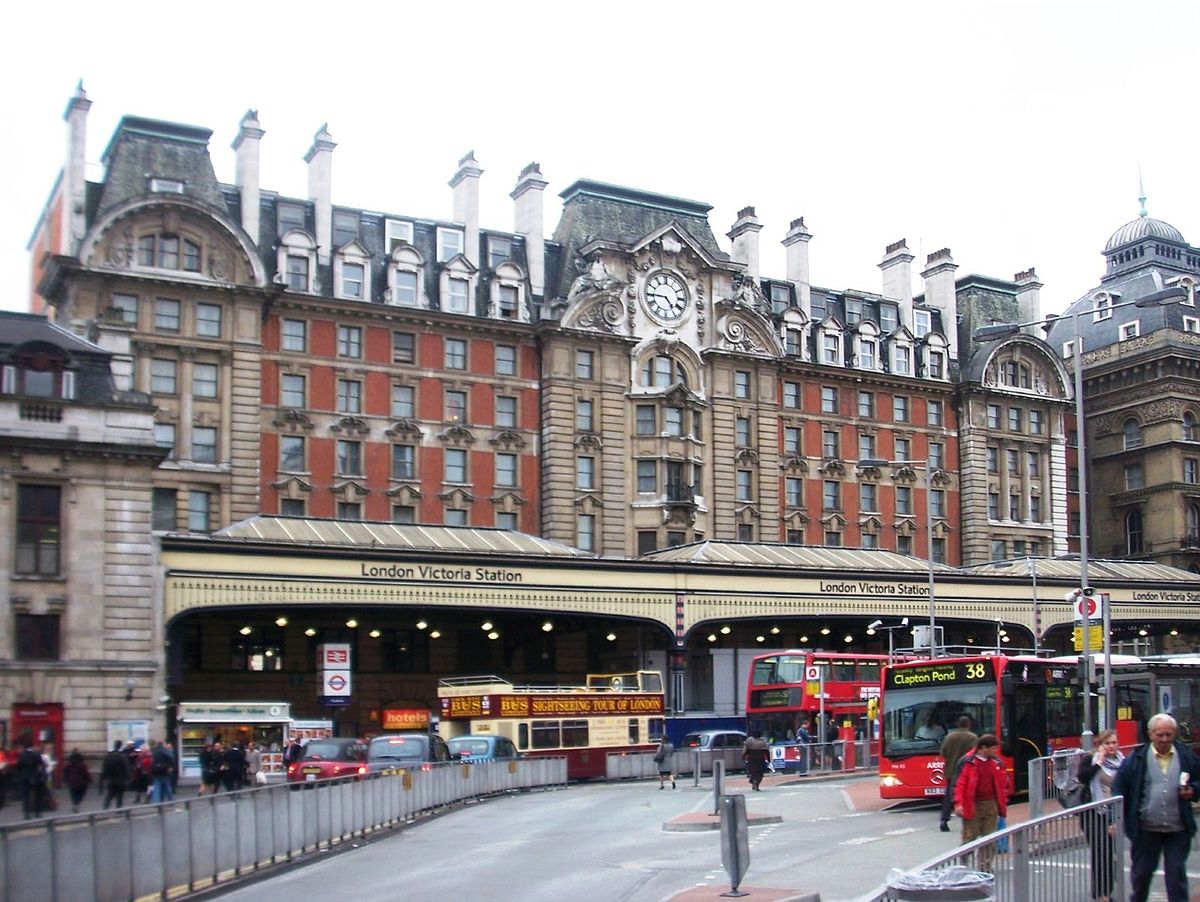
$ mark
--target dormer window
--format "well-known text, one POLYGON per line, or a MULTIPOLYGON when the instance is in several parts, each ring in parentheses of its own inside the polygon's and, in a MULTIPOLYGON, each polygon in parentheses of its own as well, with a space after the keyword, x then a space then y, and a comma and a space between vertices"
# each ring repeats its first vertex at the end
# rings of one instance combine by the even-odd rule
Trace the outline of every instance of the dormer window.
POLYGON ((309 261, 306 256, 288 255, 286 259, 287 270, 286 277, 286 283, 289 289, 299 291, 307 291, 309 283, 309 261))
POLYGON ((878 366, 878 342, 873 338, 860 336, 857 340, 858 346, 857 356, 858 364, 858 368, 866 370, 875 370, 878 366))
POLYGON ((361 299, 363 295, 364 267, 361 263, 342 263, 342 296, 348 298, 356 298, 361 299))
POLYGON ((860 299, 847 298, 844 302, 845 316, 846 325, 857 325, 862 319, 862 303, 860 299))
POLYGON ((175 179, 156 177, 152 177, 149 181, 149 190, 153 193, 161 193, 184 194, 185 185, 183 181, 175 179))
POLYGON ((784 335, 785 353, 790 356, 802 356, 802 330, 789 328, 785 330, 784 335))
POLYGON ((941 379, 945 378, 944 355, 938 351, 928 351, 928 376, 932 379, 941 379))
POLYGON ((137 253, 138 265, 143 267, 194 272, 199 272, 201 268, 201 249, 198 243, 170 234, 152 234, 140 236, 137 241, 137 253))
POLYGON ((822 363, 839 366, 842 364, 841 341, 841 335, 834 331, 830 330, 825 330, 822 335, 822 363))
POLYGON ((488 268, 494 270, 512 257, 512 242, 510 238, 499 236, 490 236, 488 240, 488 268))
POLYGON ((405 244, 413 245, 413 224, 407 221, 387 219, 385 223, 385 243, 386 251, 389 256, 395 251, 398 246, 405 244))
POLYGON ((772 312, 776 314, 780 314, 790 306, 791 300, 791 291, 789 286, 784 285, 772 284, 770 288, 770 296, 772 312))
POLYGON ((1136 320, 1121 324, 1119 328, 1119 341, 1126 341, 1138 337, 1140 333, 1140 322, 1136 320))
POLYGON ((333 246, 338 249, 357 239, 359 232, 359 218, 357 213, 349 212, 334 212, 333 217, 333 246))
POLYGON ((665 388, 677 382, 686 386, 686 375, 681 365, 668 356, 660 355, 644 361, 642 369, 642 384, 647 387, 660 388, 665 388))
POLYGON ((1093 322, 1099 322, 1111 318, 1112 314, 1112 303, 1110 298, 1106 294, 1095 298, 1093 305, 1093 322))
POLYGON ((300 230, 292 230, 282 236, 277 252, 276 273, 275 282, 285 284, 290 291, 305 292, 313 291, 313 275, 316 271, 316 246, 311 236, 300 230))
POLYGON ((500 318, 511 319, 515 319, 517 315, 518 295, 518 289, 514 286, 507 286, 503 285, 498 287, 498 311, 500 318))
POLYGON ((451 278, 449 282, 448 311, 458 313, 468 313, 469 282, 464 279, 451 278))
POLYGON ((392 253, 388 274, 390 292, 386 296, 391 304, 410 307, 425 307, 422 273, 424 260, 415 247, 407 244, 397 244, 392 253))
POLYGON ((20 395, 37 398, 53 398, 72 399, 75 394, 75 372, 65 369, 65 359, 57 353, 39 350, 17 353, 13 363, 0 367, 0 390, 6 395, 20 395))
POLYGON ((464 240, 462 230, 438 227, 437 232, 437 262, 442 263, 447 262, 463 252, 464 240))
POLYGON ((912 375, 912 349, 905 345, 902 346, 897 346, 892 348, 892 373, 899 375, 912 375))
POLYGON ((303 205, 287 203, 279 203, 277 207, 277 236, 282 237, 292 230, 305 231, 305 209, 303 205))
POLYGON ((927 310, 919 310, 914 310, 914 331, 916 338, 920 339, 928 335, 931 330, 931 312, 927 310))
POLYGON ((415 306, 417 302, 417 274, 412 271, 398 271, 395 275, 394 292, 393 296, 395 303, 404 306, 415 306))
POLYGON ((898 309, 895 305, 884 303, 879 304, 879 316, 881 332, 885 335, 891 334, 899 325, 898 309))

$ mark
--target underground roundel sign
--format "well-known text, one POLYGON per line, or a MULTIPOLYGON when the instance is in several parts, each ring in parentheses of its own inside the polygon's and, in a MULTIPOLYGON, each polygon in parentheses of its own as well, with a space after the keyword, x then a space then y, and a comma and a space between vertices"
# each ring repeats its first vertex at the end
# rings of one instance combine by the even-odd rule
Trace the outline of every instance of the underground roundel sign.
POLYGON ((349 696, 351 692, 350 671, 324 671, 323 676, 323 696, 349 696))

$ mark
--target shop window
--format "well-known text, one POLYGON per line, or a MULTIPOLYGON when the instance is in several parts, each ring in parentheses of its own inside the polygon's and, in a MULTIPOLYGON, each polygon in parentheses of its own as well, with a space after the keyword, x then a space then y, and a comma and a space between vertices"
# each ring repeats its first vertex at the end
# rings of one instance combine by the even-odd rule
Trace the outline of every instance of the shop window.
POLYGON ((239 672, 264 672, 281 671, 283 667, 283 629, 275 626, 261 626, 233 625, 231 629, 231 670, 239 672))

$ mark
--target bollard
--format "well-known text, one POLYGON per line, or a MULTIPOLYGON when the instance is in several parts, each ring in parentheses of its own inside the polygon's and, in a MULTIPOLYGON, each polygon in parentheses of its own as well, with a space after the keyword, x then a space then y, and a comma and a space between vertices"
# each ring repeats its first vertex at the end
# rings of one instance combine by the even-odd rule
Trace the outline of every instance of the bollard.
POLYGON ((712 816, 720 816, 722 811, 723 786, 724 778, 725 765, 723 760, 714 760, 713 765, 714 812, 712 816))
POLYGON ((738 888, 748 868, 750 859, 748 839, 748 829, 744 794, 720 797, 722 864, 730 877, 731 887, 729 891, 721 894, 722 897, 740 897, 749 895, 738 888))
POLYGON ((694 787, 699 787, 701 775, 701 753, 699 747, 692 749, 693 767, 693 783, 694 787))
POLYGON ((838 731, 842 746, 842 770, 855 770, 855 740, 853 727, 842 725, 838 731))

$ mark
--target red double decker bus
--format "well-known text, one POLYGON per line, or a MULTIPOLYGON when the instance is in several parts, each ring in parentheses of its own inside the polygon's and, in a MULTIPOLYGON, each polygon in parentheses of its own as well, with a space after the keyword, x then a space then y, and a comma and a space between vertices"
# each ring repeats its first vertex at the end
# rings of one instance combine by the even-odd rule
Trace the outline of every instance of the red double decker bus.
MULTIPOLYGON (((888 660, 888 655, 846 653, 797 649, 759 654, 752 659, 747 686, 746 713, 748 732, 760 731, 773 744, 794 742, 800 727, 807 726, 812 743, 822 739, 820 719, 822 712, 841 726, 849 722, 859 738, 876 739, 876 731, 868 717, 868 705, 879 696, 881 670, 888 660)), ((825 734, 824 739, 831 742, 838 736, 825 734)))

